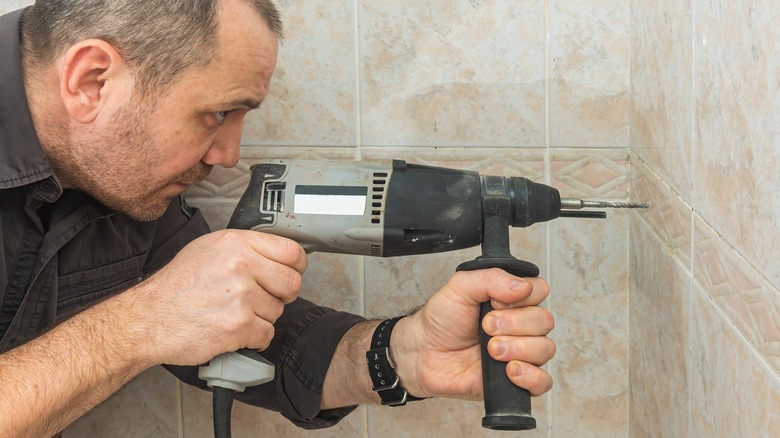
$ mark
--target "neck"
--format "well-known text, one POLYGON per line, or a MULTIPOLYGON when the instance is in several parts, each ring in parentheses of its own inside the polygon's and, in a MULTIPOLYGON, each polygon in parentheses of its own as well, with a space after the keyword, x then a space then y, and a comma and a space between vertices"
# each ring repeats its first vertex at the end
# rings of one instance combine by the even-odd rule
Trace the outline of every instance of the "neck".
POLYGON ((24 84, 29 106, 37 136, 55 174, 64 188, 74 187, 69 179, 65 164, 65 157, 71 156, 74 151, 70 151, 66 112, 58 93, 59 76, 53 66, 41 68, 26 68, 28 64, 24 63, 25 67, 24 72, 24 84))

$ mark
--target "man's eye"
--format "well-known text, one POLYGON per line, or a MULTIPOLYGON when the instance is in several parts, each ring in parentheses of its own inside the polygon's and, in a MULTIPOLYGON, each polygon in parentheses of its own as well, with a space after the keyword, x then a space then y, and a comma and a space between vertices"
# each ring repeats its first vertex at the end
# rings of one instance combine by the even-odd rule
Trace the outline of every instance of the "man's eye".
POLYGON ((225 119, 229 112, 227 111, 223 111, 219 112, 215 112, 211 114, 216 122, 216 123, 220 125, 224 123, 225 119))

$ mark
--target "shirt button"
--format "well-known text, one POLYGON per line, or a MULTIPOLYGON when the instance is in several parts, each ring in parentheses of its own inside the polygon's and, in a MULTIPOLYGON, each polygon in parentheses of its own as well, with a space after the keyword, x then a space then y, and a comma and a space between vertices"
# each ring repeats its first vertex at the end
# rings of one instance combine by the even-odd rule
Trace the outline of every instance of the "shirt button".
POLYGON ((56 191, 56 189, 55 184, 51 181, 47 179, 47 180, 42 181, 40 185, 40 189, 45 192, 49 192, 50 193, 56 191))

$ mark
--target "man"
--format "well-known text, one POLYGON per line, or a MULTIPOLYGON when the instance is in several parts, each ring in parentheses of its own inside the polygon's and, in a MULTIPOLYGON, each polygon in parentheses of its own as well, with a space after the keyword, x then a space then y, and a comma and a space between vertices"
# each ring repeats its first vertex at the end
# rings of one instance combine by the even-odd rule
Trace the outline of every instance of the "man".
MULTIPOLYGON (((246 347, 260 350, 277 365, 274 383, 247 389, 238 399, 279 412, 306 429, 332 425, 361 403, 378 403, 381 395, 373 391, 364 356, 379 322, 317 306, 297 297, 307 260, 300 246, 286 239, 249 231, 227 230, 210 233, 199 212, 189 209, 180 195, 188 186, 205 178, 214 165, 229 167, 237 164, 243 117, 266 98, 275 66, 282 22, 268 0, 184 0, 154 1, 40 0, 34 7, 0 17, 0 239, 4 247, 0 259, 0 436, 46 436, 55 434, 144 370, 163 363, 186 382, 202 386, 194 367, 222 353, 246 347)), ((538 367, 551 359, 556 347, 547 336, 554 324, 551 314, 538 306, 550 291, 544 279, 518 279, 498 269, 457 274, 419 311, 400 320, 393 330, 389 349, 401 384, 412 398, 429 397, 482 398, 478 338, 470 321, 477 322, 479 302, 491 300, 496 310, 485 321, 492 357, 507 362, 511 381, 538 396, 551 388, 551 377, 538 367)))

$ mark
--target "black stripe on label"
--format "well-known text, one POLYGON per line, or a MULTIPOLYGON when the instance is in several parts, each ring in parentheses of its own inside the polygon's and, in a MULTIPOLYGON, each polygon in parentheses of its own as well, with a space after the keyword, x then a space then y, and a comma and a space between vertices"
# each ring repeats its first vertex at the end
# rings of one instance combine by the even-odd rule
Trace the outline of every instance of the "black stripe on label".
POLYGON ((332 195, 355 196, 367 196, 368 188, 364 186, 333 186, 311 185, 298 185, 295 190, 295 194, 306 195, 332 195))

